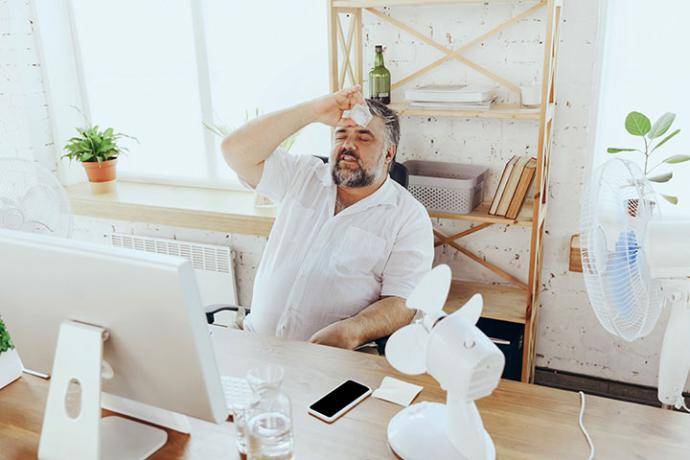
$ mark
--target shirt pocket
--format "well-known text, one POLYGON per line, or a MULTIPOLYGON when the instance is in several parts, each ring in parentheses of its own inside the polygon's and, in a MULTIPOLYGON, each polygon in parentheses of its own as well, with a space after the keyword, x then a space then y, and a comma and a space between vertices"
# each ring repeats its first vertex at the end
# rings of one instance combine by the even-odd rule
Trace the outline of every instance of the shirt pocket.
POLYGON ((375 234, 357 227, 351 226, 345 232, 341 238, 335 237, 339 241, 335 250, 332 260, 336 270, 341 273, 371 273, 381 264, 383 255, 385 251, 386 242, 384 238, 380 237, 375 234))

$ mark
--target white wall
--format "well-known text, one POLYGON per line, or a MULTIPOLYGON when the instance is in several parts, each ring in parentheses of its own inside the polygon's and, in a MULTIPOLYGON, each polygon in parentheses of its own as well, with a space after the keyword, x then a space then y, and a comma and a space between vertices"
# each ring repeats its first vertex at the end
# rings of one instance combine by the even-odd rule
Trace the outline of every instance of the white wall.
MULTIPOLYGON (((567 272, 568 239, 578 231, 579 196, 589 155, 590 121, 595 58, 599 44, 596 35, 599 18, 597 0, 565 0, 558 85, 558 110, 555 127, 549 214, 547 218, 543 280, 544 291, 537 345, 537 365, 645 385, 654 385, 660 344, 659 326, 651 337, 633 344, 612 340, 599 325, 588 304, 581 275, 567 272)), ((50 132, 29 10, 26 0, 0 0, 0 154, 27 156, 44 154, 50 147, 50 132)), ((491 120, 435 119, 404 118, 402 122, 403 140, 400 149, 401 160, 417 158, 460 161, 490 166, 493 172, 487 190, 492 194, 499 166, 514 153, 536 152, 536 129, 534 123, 491 120)), ((76 238, 105 242, 106 233, 114 231, 231 245, 237 253, 240 301, 244 304, 250 303, 252 279, 265 241, 261 238, 124 222, 109 222, 81 217, 76 219, 76 238)), ((444 43, 460 43, 531 5, 525 1, 512 5, 500 3, 436 8, 420 14, 405 8, 394 10, 395 16, 444 43)), ((523 21, 470 54, 488 67, 521 83, 531 82, 542 57, 537 45, 544 39, 543 13, 523 21)), ((514 273, 527 277, 529 229, 499 227, 468 237, 470 247, 514 273)), ((371 62, 371 49, 377 40, 388 44, 387 63, 394 75, 401 75, 414 64, 440 57, 439 53, 365 15, 366 60, 371 62)), ((488 274, 452 251, 439 248, 437 259, 451 264, 457 275, 489 280, 488 274)), ((438 81, 474 79, 474 75, 458 64, 448 64, 435 75, 438 81)), ((449 230, 463 227, 447 222, 438 222, 449 230)))
POLYGON ((26 0, 0 0, 0 156, 14 156, 29 159, 36 159, 55 172, 55 164, 50 123, 36 46, 34 21, 26 0))

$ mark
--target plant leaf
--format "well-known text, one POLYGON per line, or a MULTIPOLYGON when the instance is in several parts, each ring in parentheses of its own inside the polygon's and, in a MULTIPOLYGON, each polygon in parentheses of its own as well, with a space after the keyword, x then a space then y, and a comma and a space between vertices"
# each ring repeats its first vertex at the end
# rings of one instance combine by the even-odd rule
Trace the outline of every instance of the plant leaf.
POLYGON ((665 163, 672 164, 676 164, 684 162, 690 160, 690 156, 686 155, 675 155, 665 159, 663 162, 665 163))
POLYGON ((654 123, 651 129, 647 135, 649 139, 654 139, 659 137, 665 134, 671 126, 676 116, 674 113, 666 112, 654 123))
POLYGON ((652 152, 659 148, 660 147, 680 132, 680 129, 677 129, 667 136, 657 144, 657 145, 652 148, 652 152))
POLYGON ((676 205, 678 204, 678 198, 675 196, 674 196, 662 194, 660 195, 670 203, 676 205))
POLYGON ((625 127, 628 132, 633 135, 640 136, 645 136, 651 129, 651 122, 646 116, 639 112, 633 111, 628 114, 625 121, 625 127))
POLYGON ((637 151, 637 149, 627 148, 608 148, 607 151, 609 154, 613 154, 623 152, 628 152, 637 151))
POLYGON ((672 179, 673 175, 672 171, 664 174, 657 175, 646 178, 650 181, 658 183, 662 183, 667 182, 672 179))

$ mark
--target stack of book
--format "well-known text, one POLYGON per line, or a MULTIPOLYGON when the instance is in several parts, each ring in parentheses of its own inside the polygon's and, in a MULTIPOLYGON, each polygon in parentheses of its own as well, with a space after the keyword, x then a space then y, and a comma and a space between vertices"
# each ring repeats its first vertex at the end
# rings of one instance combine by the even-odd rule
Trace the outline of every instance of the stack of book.
POLYGON ((406 90, 405 95, 406 100, 410 102, 411 107, 434 109, 459 110, 489 110, 496 97, 497 87, 484 85, 428 85, 406 90))
POLYGON ((525 156, 513 156, 506 165, 500 178, 498 186, 489 210, 489 214, 498 216, 502 216, 511 219, 516 219, 525 201, 529 189, 535 175, 537 159, 525 156))

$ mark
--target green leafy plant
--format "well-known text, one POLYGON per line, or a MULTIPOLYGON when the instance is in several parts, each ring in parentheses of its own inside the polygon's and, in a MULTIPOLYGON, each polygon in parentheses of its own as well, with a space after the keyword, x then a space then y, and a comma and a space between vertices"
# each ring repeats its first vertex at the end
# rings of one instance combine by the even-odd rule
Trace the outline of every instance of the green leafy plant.
MULTIPOLYGON (((663 114, 653 125, 649 118, 640 112, 633 111, 628 114, 625 120, 625 128, 629 134, 643 138, 644 144, 644 150, 632 148, 617 148, 609 147, 607 150, 609 154, 615 154, 627 152, 638 152, 643 154, 645 158, 644 167, 644 173, 648 180, 658 183, 664 183, 670 181, 674 175, 671 171, 663 174, 651 175, 651 173, 663 164, 668 164, 672 165, 688 161, 690 160, 690 156, 686 155, 672 155, 650 168, 650 159, 652 154, 679 133, 681 129, 676 129, 668 134, 676 115, 668 112, 663 114)), ((678 198, 674 196, 661 194, 665 199, 674 205, 678 203, 678 198)))
POLYGON ((121 153, 128 150, 127 148, 119 145, 118 141, 123 138, 136 139, 123 133, 115 133, 111 127, 101 131, 96 124, 87 128, 77 128, 78 136, 70 138, 64 149, 67 152, 61 157, 83 162, 102 162, 118 158, 121 153))
POLYGON ((8 331, 2 319, 0 319, 0 354, 5 352, 14 348, 14 346, 12 342, 8 331))

